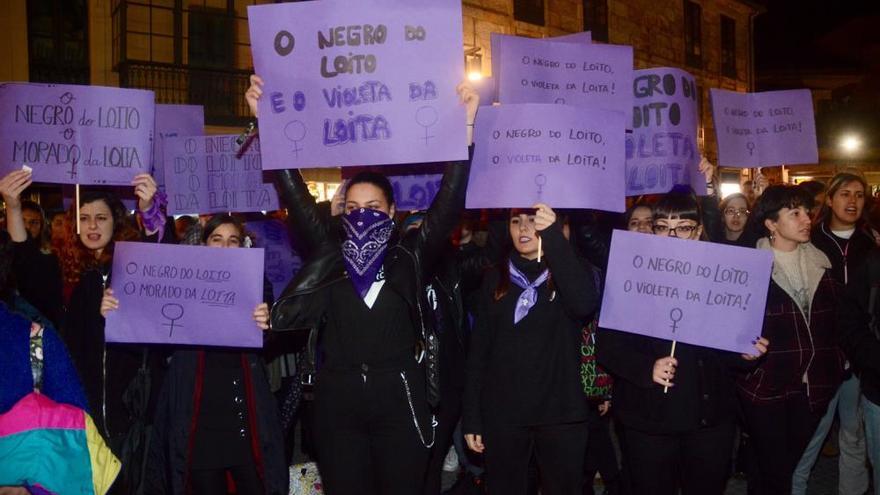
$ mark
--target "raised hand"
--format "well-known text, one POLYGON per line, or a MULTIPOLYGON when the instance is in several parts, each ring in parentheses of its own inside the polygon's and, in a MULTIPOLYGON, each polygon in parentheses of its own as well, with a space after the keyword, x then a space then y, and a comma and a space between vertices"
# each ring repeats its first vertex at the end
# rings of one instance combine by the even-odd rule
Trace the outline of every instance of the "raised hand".
POLYGON ((535 227, 536 231, 540 232, 546 229, 556 222, 556 214, 547 204, 539 203, 532 206, 536 210, 535 217, 535 227))
POLYGON ((153 204, 153 199, 158 189, 156 182, 150 174, 139 174, 133 179, 131 184, 134 186, 134 192, 138 199, 138 209, 143 212, 149 211, 153 204))
POLYGON ((263 81, 258 75, 251 75, 249 79, 251 84, 245 93, 245 97, 251 112, 256 117, 258 117, 258 102, 263 93, 262 89, 263 81))
POLYGON ((655 361, 652 374, 653 381, 658 384, 665 387, 673 387, 675 383, 672 383, 678 362, 675 358, 670 356, 670 357, 661 358, 655 361))

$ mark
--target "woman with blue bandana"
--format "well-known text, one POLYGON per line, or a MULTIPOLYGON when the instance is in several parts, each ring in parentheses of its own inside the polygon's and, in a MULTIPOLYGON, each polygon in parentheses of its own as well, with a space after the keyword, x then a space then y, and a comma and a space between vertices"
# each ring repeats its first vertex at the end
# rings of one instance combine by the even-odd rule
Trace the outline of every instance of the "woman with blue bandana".
MULTIPOLYGON (((398 239, 392 219, 396 213, 392 188, 386 176, 368 171, 357 175, 346 185, 344 214, 329 220, 319 212, 298 170, 279 171, 276 175, 277 187, 297 239, 303 241, 305 263, 272 310, 272 330, 308 330, 309 337, 303 374, 309 378, 315 373, 314 428, 316 452, 324 490, 330 495, 410 495, 420 492, 436 429, 429 407, 436 406, 438 396, 437 339, 423 289, 463 209, 469 165, 465 163, 448 164, 441 187, 418 232, 398 239)), ((464 83, 458 89, 461 100, 467 107, 469 141, 479 98, 472 88, 464 83)), ((254 115, 263 88, 260 77, 253 76, 246 97, 254 115)))

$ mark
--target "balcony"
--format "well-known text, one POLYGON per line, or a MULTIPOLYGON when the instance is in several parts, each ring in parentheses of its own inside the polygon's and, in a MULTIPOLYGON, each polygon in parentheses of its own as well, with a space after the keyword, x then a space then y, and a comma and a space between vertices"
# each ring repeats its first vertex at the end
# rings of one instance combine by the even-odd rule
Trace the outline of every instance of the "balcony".
POLYGON ((202 69, 163 63, 127 61, 119 64, 120 87, 151 90, 155 92, 157 103, 168 104, 183 104, 204 105, 205 125, 234 126, 243 126, 252 119, 243 95, 249 84, 249 71, 230 69, 202 69))

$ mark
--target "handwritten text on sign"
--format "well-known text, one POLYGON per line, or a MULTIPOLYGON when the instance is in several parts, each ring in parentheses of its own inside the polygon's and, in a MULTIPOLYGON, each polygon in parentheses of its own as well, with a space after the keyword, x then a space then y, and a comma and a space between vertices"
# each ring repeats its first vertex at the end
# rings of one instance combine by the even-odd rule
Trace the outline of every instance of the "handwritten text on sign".
POLYGON ((265 81, 259 109, 265 169, 431 162, 467 159, 464 107, 459 105, 455 88, 464 75, 462 52, 461 2, 454 0, 367 0, 355 2, 328 1, 248 7, 255 70, 265 81))
POLYGON ((269 211, 278 209, 277 193, 272 183, 264 183, 261 165, 260 140, 253 140, 244 154, 238 156, 239 147, 235 135, 212 135, 169 138, 165 139, 166 187, 169 197, 168 214, 269 211))
POLYGON ((155 108, 155 128, 153 176, 159 185, 164 188, 165 180, 165 170, 164 141, 168 138, 183 136, 196 136, 204 134, 204 108, 200 105, 181 105, 159 104, 155 108))
POLYGON ((712 89, 710 92, 718 146, 719 166, 754 167, 793 164, 808 164, 819 163, 814 114, 810 89, 754 93, 739 93, 723 90, 712 89))
POLYGON ((624 210, 624 189, 622 168, 624 161, 624 117, 623 113, 549 104, 509 104, 481 109, 475 127, 475 153, 469 179, 466 203, 467 208, 529 207, 542 201, 556 208, 590 208, 619 212, 624 210))
POLYGON ((34 180, 38 182, 82 184, 128 185, 136 174, 149 173, 152 163, 152 140, 154 121, 154 93, 149 91, 91 86, 8 83, 0 85, 0 111, 4 117, 0 121, 0 175, 19 169, 25 164, 32 168, 34 180))
MULTIPOLYGON (((501 72, 500 67, 500 63, 503 58, 501 54, 508 39, 517 37, 516 36, 497 33, 491 33, 490 38, 491 60, 492 74, 495 79, 495 83, 498 84, 499 79, 501 72)), ((547 38, 530 38, 536 41, 551 42, 562 42, 580 44, 592 44, 591 31, 589 31, 547 38)))
POLYGON ((502 50, 499 64, 498 97, 500 103, 559 103, 622 112, 627 116, 626 126, 630 125, 633 103, 632 94, 629 89, 632 82, 633 50, 631 46, 556 42, 517 37, 503 37, 501 41, 502 50))
POLYGON ((772 252, 616 230, 613 234, 599 326, 607 328, 713 348, 744 353, 754 353, 752 342, 761 331, 772 263, 772 252))
POLYGON ((426 175, 415 175, 389 176, 388 178, 392 185, 395 201, 396 208, 403 211, 424 210, 429 208, 434 198, 439 190, 442 179, 442 174, 430 174, 426 175))
POLYGON ((302 265, 302 260, 292 247, 288 229, 283 221, 275 219, 267 219, 269 220, 247 221, 246 229, 255 236, 254 243, 255 247, 263 248, 265 252, 265 274, 272 285, 274 298, 277 300, 287 285, 302 265))
POLYGON ((666 193, 678 184, 691 185, 697 194, 706 195, 705 177, 699 172, 700 155, 697 143, 697 91, 694 77, 682 70, 673 68, 656 68, 634 71, 633 90, 633 133, 626 136, 626 195, 631 196, 636 195, 666 193))
POLYGON ((238 347, 262 347, 262 333, 253 321, 252 312, 262 302, 263 286, 263 250, 255 248, 211 248, 200 246, 173 245, 132 242, 118 242, 114 251, 112 288, 119 301, 119 310, 109 313, 105 329, 106 341, 112 342, 208 345, 238 347))

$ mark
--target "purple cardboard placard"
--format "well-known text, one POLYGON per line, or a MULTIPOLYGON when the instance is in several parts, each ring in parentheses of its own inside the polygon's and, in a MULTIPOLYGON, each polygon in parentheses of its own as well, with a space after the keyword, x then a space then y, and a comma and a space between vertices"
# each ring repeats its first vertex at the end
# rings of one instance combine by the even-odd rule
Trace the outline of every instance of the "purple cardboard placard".
MULTIPOLYGON (((499 66, 504 45, 504 41, 511 38, 517 38, 517 36, 498 33, 490 33, 490 42, 492 74, 495 79, 496 87, 496 92, 500 74, 499 66)), ((579 44, 592 44, 591 34, 591 30, 567 35, 545 38, 525 38, 528 39, 555 42, 561 42, 579 44)))
POLYGON ((264 336, 252 318, 253 310, 262 302, 264 254, 262 249, 224 248, 132 242, 117 242, 114 249, 112 288, 119 301, 119 309, 109 314, 106 320, 105 334, 106 342, 198 345, 261 348, 264 336))
POLYGON ((723 350, 750 354, 755 352, 752 342, 762 331, 765 306, 773 260, 772 253, 768 251, 615 230, 613 235, 599 323, 602 327, 723 350))
POLYGON ((260 124, 265 169, 275 169, 433 162, 467 159, 465 108, 459 102, 455 87, 464 79, 461 2, 457 0, 364 0, 356 2, 326 0, 322 1, 248 7, 254 67, 265 83, 259 106, 260 124))
POLYGON ((811 93, 809 89, 747 93, 740 93, 716 89, 710 89, 713 117, 718 145, 718 166, 749 168, 753 167, 818 163, 818 150, 814 114, 811 93))
POLYGON ((624 117, 622 113, 551 104, 510 104, 480 109, 475 128, 475 149, 467 191, 466 208, 528 207, 543 201, 554 208, 589 208, 620 212, 624 211, 624 117))
POLYGON ((497 99, 496 94, 496 83, 492 77, 482 77, 481 79, 470 82, 480 97, 480 106, 492 106, 497 99))
POLYGON ((302 265, 302 260, 292 247, 289 232, 286 225, 283 221, 275 219, 254 221, 247 221, 246 230, 255 236, 254 243, 255 247, 263 248, 265 252, 265 274, 273 286, 274 299, 278 299, 287 285, 302 265))
MULTIPOLYGON (((132 211, 137 210, 138 199, 134 193, 133 187, 124 187, 120 186, 113 191, 127 210, 132 211)), ((68 210, 73 204, 75 200, 75 186, 71 185, 62 185, 62 205, 64 210, 68 210)))
POLYGON ((626 116, 628 127, 632 119, 633 103, 632 93, 633 51, 632 46, 562 42, 516 37, 506 37, 499 40, 502 47, 499 61, 498 88, 498 99, 501 104, 516 103, 554 103, 588 107, 597 109, 623 112, 626 116))
POLYGON ((393 188, 396 209, 403 211, 425 210, 429 208, 439 189, 442 178, 442 174, 429 174, 425 175, 414 175, 388 176, 393 188))
POLYGON ((34 182, 93 185, 128 185, 137 174, 149 173, 152 163, 152 144, 154 120, 154 93, 150 91, 90 86, 17 83, 0 84, 0 110, 6 117, 0 120, 0 177, 27 164, 32 169, 34 182))
POLYGON ((165 182, 164 151, 164 140, 167 138, 183 136, 195 136, 204 134, 204 107, 200 105, 183 105, 157 104, 155 111, 155 122, 154 159, 152 173, 160 188, 164 189, 165 182))
POLYGON ((698 113, 696 84, 692 75, 682 70, 674 68, 654 68, 634 71, 633 88, 633 132, 626 135, 626 196, 667 193, 677 184, 690 185, 698 195, 706 195, 705 176, 699 172, 700 156, 697 140, 698 113))
POLYGON ((279 209, 278 196, 273 184, 264 182, 263 172, 261 168, 260 139, 254 139, 244 154, 238 156, 239 147, 236 141, 237 135, 210 135, 167 138, 165 142, 166 186, 168 197, 168 214, 179 214, 270 211, 279 209))

